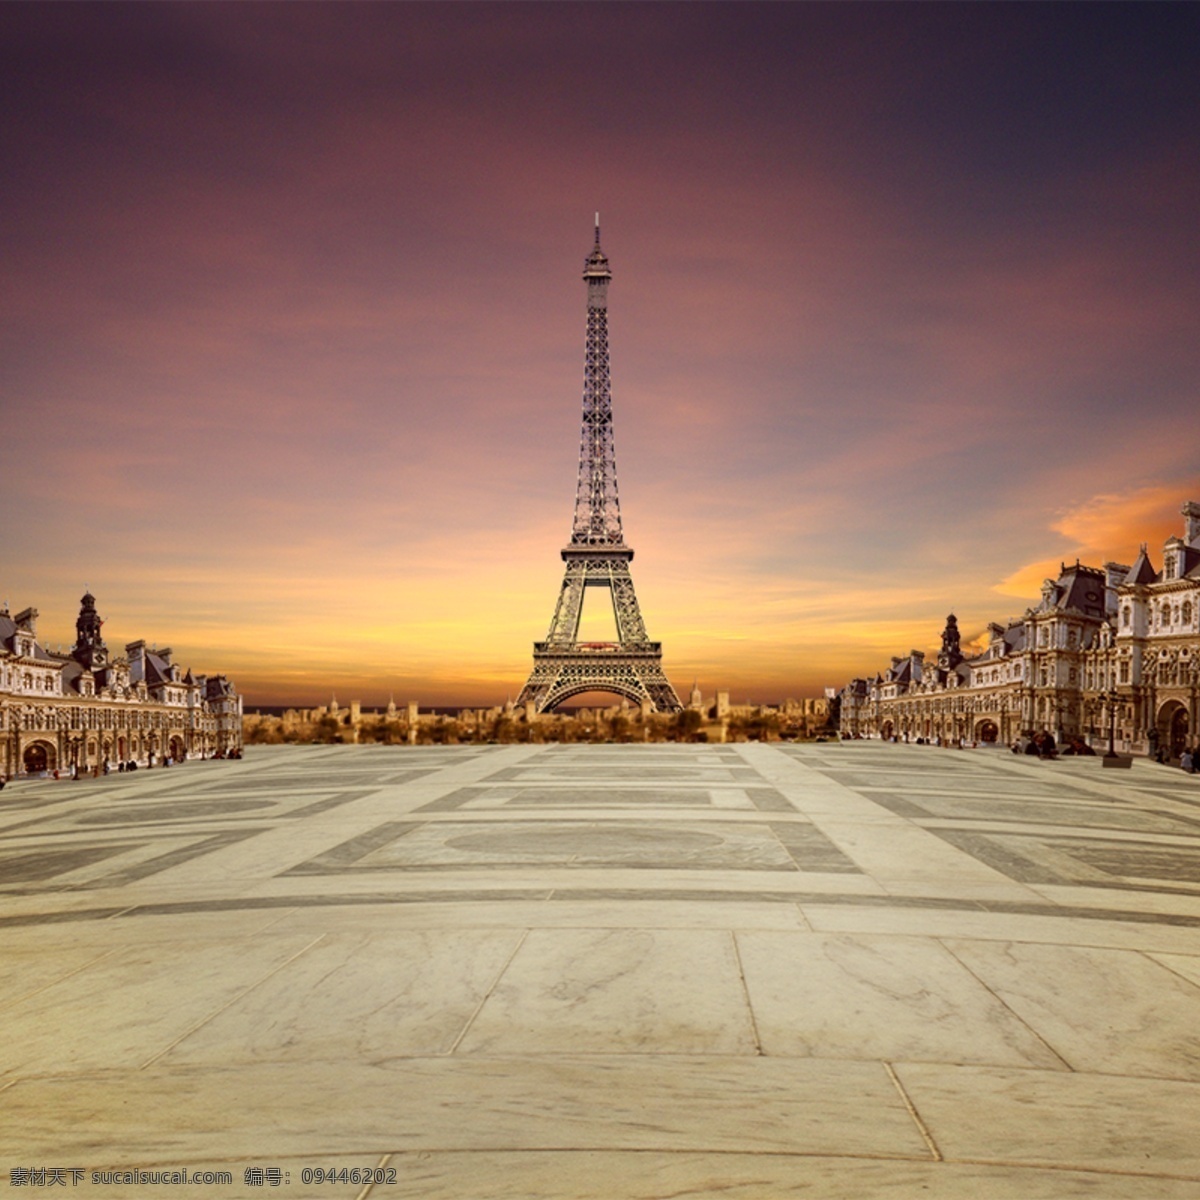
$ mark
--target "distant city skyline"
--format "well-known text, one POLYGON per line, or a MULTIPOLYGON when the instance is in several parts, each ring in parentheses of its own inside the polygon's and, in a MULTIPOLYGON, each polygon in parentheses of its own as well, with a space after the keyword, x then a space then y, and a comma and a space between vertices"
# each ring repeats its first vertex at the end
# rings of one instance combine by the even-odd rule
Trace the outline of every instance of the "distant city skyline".
POLYGON ((952 610, 967 642, 1031 604, 1060 561, 1130 562, 1145 539, 1156 562, 1186 499, 1200 499, 1200 228, 1200 10, 1190 5, 217 5, 6 5, 0 11, 6 189, 0 200, 5 325, 0 363, 0 598, 39 608, 42 641, 69 644, 85 583, 95 595, 112 651, 138 636, 172 647, 180 666, 218 664, 253 706, 346 701, 486 706, 519 692, 560 582, 575 489, 585 313, 578 274, 599 208, 613 273, 609 321, 619 488, 641 606, 674 686, 765 702, 819 694, 912 648, 931 649, 952 610))

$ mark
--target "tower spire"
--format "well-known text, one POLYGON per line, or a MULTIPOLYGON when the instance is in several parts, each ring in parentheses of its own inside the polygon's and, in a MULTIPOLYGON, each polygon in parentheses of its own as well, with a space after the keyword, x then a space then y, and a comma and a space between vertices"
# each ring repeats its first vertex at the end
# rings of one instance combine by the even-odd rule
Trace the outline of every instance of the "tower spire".
POLYGON ((607 323, 607 292, 612 273, 607 259, 600 246, 599 213, 596 213, 595 246, 585 260, 583 278, 587 288, 587 318, 582 423, 578 482, 571 545, 622 545, 623 541, 616 476, 607 323))

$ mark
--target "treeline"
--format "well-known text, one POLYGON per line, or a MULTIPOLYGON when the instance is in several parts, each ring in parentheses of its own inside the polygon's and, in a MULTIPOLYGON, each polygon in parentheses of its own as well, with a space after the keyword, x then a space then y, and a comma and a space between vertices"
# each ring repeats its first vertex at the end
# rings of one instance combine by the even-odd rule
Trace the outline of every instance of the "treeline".
POLYGON ((723 726, 715 726, 699 712, 691 709, 669 716, 655 714, 645 719, 638 713, 597 714, 585 716, 545 716, 530 722, 517 712, 469 721, 457 717, 440 715, 424 718, 415 727, 415 738, 410 736, 410 728, 405 721, 369 720, 350 726, 329 715, 311 724, 286 726, 279 718, 246 722, 245 739, 246 744, 410 744, 422 745, 611 742, 704 742, 721 740, 722 728, 727 741, 772 741, 791 734, 778 712, 729 717, 723 726))

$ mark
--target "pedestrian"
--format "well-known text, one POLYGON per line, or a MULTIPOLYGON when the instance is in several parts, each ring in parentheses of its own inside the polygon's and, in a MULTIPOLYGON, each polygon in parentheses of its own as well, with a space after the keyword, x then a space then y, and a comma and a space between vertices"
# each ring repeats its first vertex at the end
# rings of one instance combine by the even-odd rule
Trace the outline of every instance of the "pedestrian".
POLYGON ((1187 773, 1193 773, 1194 767, 1194 757, 1193 752, 1189 749, 1185 748, 1181 754, 1180 761, 1180 766, 1183 771, 1187 773))

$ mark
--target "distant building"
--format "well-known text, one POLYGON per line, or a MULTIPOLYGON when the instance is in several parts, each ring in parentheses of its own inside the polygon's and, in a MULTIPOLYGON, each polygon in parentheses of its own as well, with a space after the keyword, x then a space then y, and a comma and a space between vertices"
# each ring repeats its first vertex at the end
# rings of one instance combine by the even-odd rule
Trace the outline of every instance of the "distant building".
POLYGON ((92 772, 134 761, 144 766, 241 749, 242 699, 225 675, 195 675, 173 663, 171 649, 148 648, 144 639, 127 644, 124 655, 110 656, 92 594, 82 597, 75 645, 70 651, 51 651, 37 640, 38 609, 27 608, 12 616, 6 602, 0 609, 0 773, 5 779, 20 774, 75 770, 92 772))
POLYGON ((926 663, 924 653, 913 650, 870 679, 853 679, 840 693, 840 730, 846 736, 1008 743, 1045 731, 1061 743, 1075 741, 1106 750, 1110 732, 1117 751, 1178 757, 1184 748, 1200 744, 1200 502, 1184 503, 1184 535, 1166 540, 1161 571, 1154 569, 1144 543, 1132 566, 1110 562, 1101 567, 1063 564, 1057 579, 1044 582, 1041 601, 1016 621, 988 625, 986 647, 970 658, 962 655, 955 616, 948 617, 936 663, 926 663))

